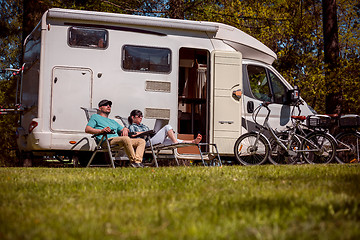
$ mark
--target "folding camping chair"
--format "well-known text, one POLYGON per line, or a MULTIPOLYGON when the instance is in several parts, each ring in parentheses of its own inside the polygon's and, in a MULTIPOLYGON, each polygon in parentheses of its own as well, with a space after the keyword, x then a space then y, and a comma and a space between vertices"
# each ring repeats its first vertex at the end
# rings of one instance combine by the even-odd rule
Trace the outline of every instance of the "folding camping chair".
MULTIPOLYGON (((150 139, 154 134, 155 132, 152 130, 145 132, 140 135, 137 135, 137 137, 143 137, 147 143, 148 141, 149 143, 149 147, 147 147, 146 146, 145 151, 151 151, 153 157, 153 161, 148 165, 154 165, 158 168, 158 164, 156 155, 152 144, 150 140, 150 139)), ((155 126, 161 127, 166 125, 169 122, 166 120, 160 119, 156 119, 155 126)), ((119 116, 115 116, 115 118, 120 119, 125 127, 129 128, 129 125, 127 121, 124 117, 119 116)))
MULTIPOLYGON (((177 149, 192 146, 196 147, 199 153, 200 159, 204 166, 222 166, 221 160, 218 151, 216 144, 202 143, 197 144, 195 143, 176 143, 167 145, 159 144, 153 145, 150 139, 155 133, 168 123, 168 120, 164 119, 156 119, 154 126, 154 130, 151 130, 142 134, 146 141, 149 142, 149 146, 145 148, 145 151, 151 151, 153 157, 153 161, 149 164, 157 166, 158 168, 158 160, 160 157, 160 152, 163 151, 170 150, 172 154, 165 154, 171 156, 171 159, 175 159, 178 166, 180 166, 179 159, 185 159, 182 155, 178 153, 177 149), (206 146, 209 150, 211 146, 215 150, 213 154, 208 152, 204 152, 201 150, 201 146, 206 146), (206 164, 207 161, 210 164, 206 164), (213 157, 208 157, 211 155, 213 157)), ((125 127, 130 127, 126 119, 120 116, 115 116, 115 118, 120 119, 125 127)), ((136 136, 139 137, 139 135, 136 136)))
MULTIPOLYGON (((95 140, 96 144, 96 146, 92 155, 86 167, 97 167, 108 166, 114 168, 115 168, 115 161, 119 160, 128 161, 129 161, 129 159, 125 153, 122 147, 120 147, 117 145, 111 145, 107 136, 108 133, 104 133, 100 134, 96 134, 91 136, 95 140), (93 160, 94 160, 97 153, 99 153, 100 152, 107 153, 110 163, 105 165, 103 164, 94 164, 92 165, 93 160), (96 137, 102 135, 101 139, 99 142, 96 137)), ((85 112, 88 122, 92 115, 97 113, 98 109, 91 108, 91 109, 81 107, 85 112)), ((82 141, 81 139, 78 143, 82 141)))

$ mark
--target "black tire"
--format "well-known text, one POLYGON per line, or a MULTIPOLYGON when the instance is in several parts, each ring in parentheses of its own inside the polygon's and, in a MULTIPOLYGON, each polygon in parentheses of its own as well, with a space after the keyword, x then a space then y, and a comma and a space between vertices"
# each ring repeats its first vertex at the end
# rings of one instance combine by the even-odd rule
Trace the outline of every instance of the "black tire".
POLYGON ((319 132, 314 132, 305 137, 308 141, 303 140, 302 142, 301 149, 303 151, 309 151, 307 152, 303 152, 303 156, 306 161, 311 164, 325 164, 329 163, 334 159, 336 151, 336 143, 333 139, 332 137, 325 133, 319 132))
MULTIPOLYGON (((277 165, 294 164, 300 160, 301 154, 299 153, 295 155, 290 154, 278 144, 276 140, 272 138, 270 142, 271 146, 271 153, 269 157, 269 160, 272 164, 277 165)), ((301 143, 295 136, 291 141, 291 149, 300 149, 301 143)), ((276 136, 283 142, 286 147, 288 144, 288 134, 286 133, 280 133, 276 136)))
MULTIPOLYGON (((92 155, 92 152, 82 151, 80 151, 73 155, 73 161, 74 167, 86 167, 92 155)), ((103 155, 100 153, 96 154, 99 155, 103 155)), ((104 155, 103 157, 105 157, 104 155)))
POLYGON ((19 157, 19 166, 24 167, 32 167, 34 163, 34 157, 32 153, 30 152, 19 152, 18 159, 19 157))
POLYGON ((359 157, 360 155, 360 134, 359 134, 355 132, 347 132, 339 134, 336 138, 338 142, 336 154, 336 160, 340 163, 344 164, 355 163, 359 163, 360 161, 359 157))
POLYGON ((259 134, 253 133, 246 133, 239 137, 235 143, 234 148, 234 153, 236 158, 241 164, 246 165, 259 165, 264 163, 267 159, 270 151, 270 147, 267 140, 260 134, 256 146, 254 145, 259 134))

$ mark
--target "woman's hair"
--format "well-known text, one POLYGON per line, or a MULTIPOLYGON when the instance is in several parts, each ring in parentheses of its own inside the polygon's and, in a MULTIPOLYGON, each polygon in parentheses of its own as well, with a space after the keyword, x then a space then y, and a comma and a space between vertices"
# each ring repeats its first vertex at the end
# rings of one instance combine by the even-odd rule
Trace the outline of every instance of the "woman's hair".
POLYGON ((138 116, 142 116, 142 112, 139 110, 132 110, 129 117, 128 116, 128 121, 130 125, 133 123, 132 117, 138 116))

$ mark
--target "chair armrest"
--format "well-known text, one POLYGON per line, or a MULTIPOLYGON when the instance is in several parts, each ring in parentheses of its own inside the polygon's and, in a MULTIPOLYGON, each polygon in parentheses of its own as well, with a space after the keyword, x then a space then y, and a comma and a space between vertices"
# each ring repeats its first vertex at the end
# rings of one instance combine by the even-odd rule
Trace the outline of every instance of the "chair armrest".
POLYGON ((109 131, 111 132, 105 133, 107 132, 95 134, 92 135, 92 138, 94 138, 101 135, 114 134, 115 134, 115 131, 113 130, 109 131))

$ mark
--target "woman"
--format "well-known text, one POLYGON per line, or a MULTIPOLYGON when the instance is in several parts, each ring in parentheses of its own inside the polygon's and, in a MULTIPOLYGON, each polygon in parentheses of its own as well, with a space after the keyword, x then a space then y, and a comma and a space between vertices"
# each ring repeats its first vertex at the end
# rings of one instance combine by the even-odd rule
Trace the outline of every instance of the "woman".
MULTIPOLYGON (((201 134, 198 134, 196 138, 193 140, 180 140, 176 138, 173 129, 170 125, 166 125, 157 132, 150 140, 152 144, 153 145, 157 144, 161 144, 168 145, 174 143, 193 143, 198 144, 202 139, 202 138, 201 134)), ((128 121, 130 125, 129 127, 129 131, 132 132, 136 133, 136 135, 132 135, 135 137, 143 132, 151 130, 147 127, 147 126, 141 123, 142 121, 143 116, 141 111, 139 110, 133 110, 128 118, 128 121)), ((146 146, 150 145, 146 142, 146 146)))

